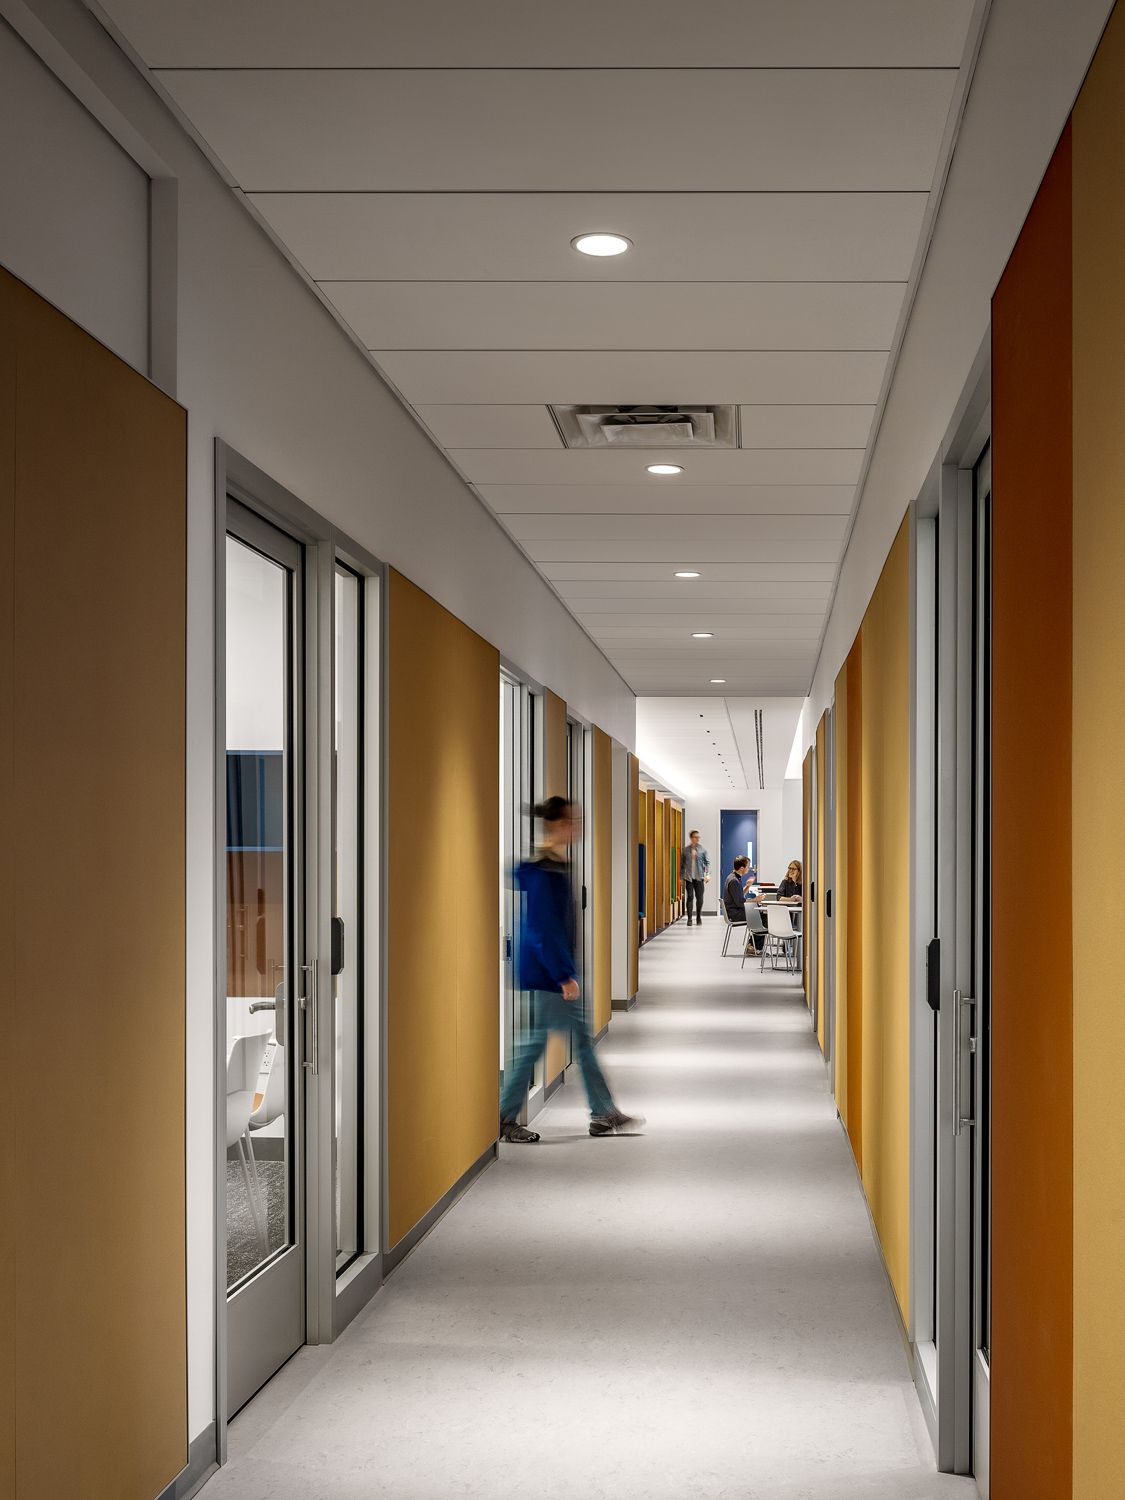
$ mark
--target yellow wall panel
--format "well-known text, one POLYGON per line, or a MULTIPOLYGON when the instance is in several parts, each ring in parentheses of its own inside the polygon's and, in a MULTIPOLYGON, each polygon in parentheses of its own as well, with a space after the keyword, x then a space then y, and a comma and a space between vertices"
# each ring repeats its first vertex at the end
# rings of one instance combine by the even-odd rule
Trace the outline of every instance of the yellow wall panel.
MULTIPOLYGON (((409 879, 388 882, 387 1097, 388 1247, 402 1239, 496 1140, 498 1113, 498 1026, 496 933, 499 927, 499 891, 496 879, 465 880, 459 885, 452 941, 435 942, 432 917, 409 879)), ((442 851, 495 851, 499 821, 499 716, 497 710, 498 652, 416 586, 392 570, 389 579, 388 702, 389 847, 433 859, 442 851)))
POLYGON ((863 850, 862 905, 862 1177, 904 1321, 909 1319, 909 909, 910 871, 909 810, 909 527, 903 522, 862 623, 863 660, 861 794, 860 826, 863 850))
POLYGON ((612 969, 613 811, 612 740, 596 726, 593 730, 593 786, 594 805, 593 852, 594 974, 592 1016, 595 1036, 609 1022, 612 1009, 612 969))
POLYGON ((641 838, 640 822, 639 761, 631 752, 628 758, 629 833, 627 844, 627 857, 630 861, 629 874, 629 999, 636 995, 639 987, 639 945, 640 924, 638 918, 640 895, 638 888, 638 851, 641 838))
MULTIPOLYGON (((802 761, 802 861, 803 895, 802 926, 805 933, 811 932, 811 915, 810 886, 807 876, 810 866, 813 759, 815 754, 810 747, 802 761)), ((811 986, 809 944, 807 940, 801 943, 803 984, 806 1001, 811 1006, 811 986)))
POLYGON ((835 751, 835 866, 833 891, 835 938, 835 970, 834 1091, 840 1117, 846 1128, 848 1117, 847 1071, 848 1067, 848 1006, 847 983, 848 877, 847 802, 848 764, 847 669, 846 661, 836 679, 834 693, 835 751))
POLYGON ((1099 922, 1090 894, 1120 892, 1125 881, 1122 811, 1125 804, 1125 618, 1121 605, 1125 569, 1125 231, 1125 9, 1116 7, 1081 94, 1073 116, 1073 806, 1073 1046, 1074 1274, 1073 1495, 1080 1500, 1125 1493, 1125 1276, 1125 1098, 1115 1040, 1121 1029, 1121 941, 1114 921, 1099 922))
POLYGON ((14 278, 0 270, 0 586, 1 788, 6 937, 0 1010, 3 1050, 3 1240, 0 1244, 0 1491, 24 1500, 148 1500, 168 1485, 187 1461, 185 1142, 185 868, 186 414, 180 407, 14 278))
MULTIPOLYGON (((826 1043, 826 944, 825 893, 827 877, 826 864, 826 819, 827 797, 826 762, 826 721, 823 715, 816 729, 814 767, 817 815, 814 833, 816 852, 816 894, 814 917, 816 925, 817 968, 817 1033, 819 1044, 823 1054, 826 1043)), ((808 880, 807 870, 803 872, 804 881, 808 880)))

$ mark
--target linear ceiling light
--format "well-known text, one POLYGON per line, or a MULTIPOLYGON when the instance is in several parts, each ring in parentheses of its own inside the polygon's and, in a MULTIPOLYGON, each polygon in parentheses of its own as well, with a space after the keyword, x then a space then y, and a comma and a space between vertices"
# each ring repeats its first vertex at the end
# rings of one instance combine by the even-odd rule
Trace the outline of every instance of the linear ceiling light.
POLYGON ((647 472, 653 475, 662 476, 668 476, 681 474, 684 470, 682 465, 671 463, 654 463, 646 466, 647 472))
POLYGON ((702 575, 696 571, 685 570, 675 572, 674 577, 681 579, 694 579, 698 578, 702 575))
POLYGON ((583 254, 595 257, 613 257, 624 253, 632 247, 632 242, 627 238, 619 234, 610 232, 590 232, 575 237, 571 242, 574 248, 583 254))
POLYGON ((710 683, 714 685, 726 684, 726 679, 710 679, 710 683))
POLYGON ((702 632, 692 632, 692 638, 699 639, 708 639, 713 638, 713 632, 700 631, 702 632))

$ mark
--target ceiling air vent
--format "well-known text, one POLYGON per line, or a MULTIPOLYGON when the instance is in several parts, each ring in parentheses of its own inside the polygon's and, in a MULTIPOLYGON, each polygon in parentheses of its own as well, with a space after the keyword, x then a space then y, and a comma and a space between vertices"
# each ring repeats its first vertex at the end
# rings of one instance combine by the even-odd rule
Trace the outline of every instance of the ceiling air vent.
POLYGON ((646 449, 677 447, 739 447, 737 410, 735 406, 675 405, 560 405, 548 408, 567 448, 623 448, 646 449))

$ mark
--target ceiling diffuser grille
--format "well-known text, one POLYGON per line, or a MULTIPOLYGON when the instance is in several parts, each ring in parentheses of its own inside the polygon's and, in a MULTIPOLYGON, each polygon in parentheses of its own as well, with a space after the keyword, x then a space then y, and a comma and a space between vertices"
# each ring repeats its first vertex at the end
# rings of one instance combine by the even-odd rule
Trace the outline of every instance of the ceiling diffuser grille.
POLYGON ((734 406, 680 405, 561 405, 548 408, 567 448, 606 448, 739 447, 737 410, 734 406))

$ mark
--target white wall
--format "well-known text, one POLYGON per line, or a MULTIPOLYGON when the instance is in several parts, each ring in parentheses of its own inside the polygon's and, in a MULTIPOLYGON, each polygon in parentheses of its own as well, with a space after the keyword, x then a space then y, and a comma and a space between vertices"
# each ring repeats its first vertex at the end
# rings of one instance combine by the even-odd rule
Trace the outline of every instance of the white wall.
MULTIPOLYGON (((214 443, 218 436, 381 559, 394 565, 496 646, 507 657, 629 748, 635 741, 635 698, 516 547, 472 494, 173 119, 155 93, 78 0, 0 0, 4 13, 145 163, 149 173, 175 182, 175 214, 161 213, 161 234, 171 225, 174 241, 161 240, 152 315, 162 343, 161 380, 189 411, 188 498, 187 1113, 189 1436, 205 1430, 214 1412, 212 1055, 213 781, 214 697, 213 647, 214 443)), ((118 167, 93 119, 82 115, 86 155, 68 141, 65 154, 82 161, 83 183, 45 182, 25 169, 39 124, 30 93, 8 100, 4 146, 15 149, 22 198, 4 199, 4 216, 22 214, 21 265, 65 252, 63 269, 43 291, 74 317, 78 303, 58 289, 80 270, 89 280, 92 304, 149 296, 147 268, 112 253, 105 237, 81 238, 90 203, 99 203, 111 230, 122 229, 118 167), (51 213, 33 212, 41 194, 47 194, 51 213), (75 236, 69 243, 55 231, 59 222, 75 236)), ((126 357, 145 370, 146 351, 133 339, 126 357)), ((92 330, 111 343, 112 325, 96 323, 92 330)))
POLYGON ((685 833, 697 827, 712 860, 712 880, 706 891, 705 910, 715 911, 722 882, 728 872, 720 868, 720 811, 726 809, 741 811, 756 810, 758 814, 759 871, 762 877, 778 881, 782 878, 789 860, 801 857, 800 831, 801 825, 800 785, 798 781, 797 816, 795 826, 786 815, 786 793, 781 789, 768 789, 754 793, 704 793, 685 799, 685 833))
POLYGON ((148 372, 149 178, 93 119, 13 30, 0 19, 0 263, 131 365, 148 372))

